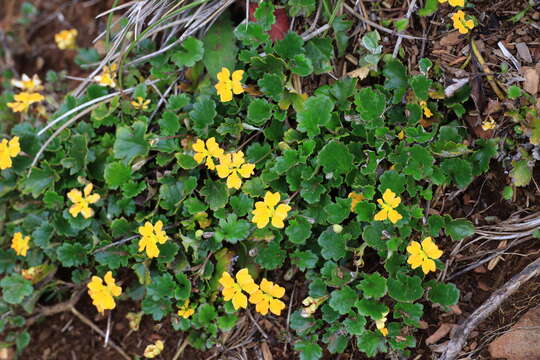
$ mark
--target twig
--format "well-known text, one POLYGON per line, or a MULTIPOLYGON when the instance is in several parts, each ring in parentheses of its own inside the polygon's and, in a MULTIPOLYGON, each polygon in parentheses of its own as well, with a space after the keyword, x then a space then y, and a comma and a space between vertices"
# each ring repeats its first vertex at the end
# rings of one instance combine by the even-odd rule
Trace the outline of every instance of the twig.
POLYGON ((482 68, 483 72, 487 74, 486 78, 491 87, 501 101, 506 97, 505 96, 497 84, 494 79, 493 74, 489 67, 488 67, 477 46, 474 39, 471 39, 470 45, 473 53, 478 62, 482 68))
POLYGON ((248 310, 246 310, 246 312, 248 316, 252 322, 256 327, 261 334, 262 334, 265 339, 269 339, 268 335, 265 332, 260 326, 257 322, 253 317, 250 311, 248 310))
POLYGON ((62 312, 69 311, 71 307, 75 306, 75 305, 79 300, 84 290, 78 290, 71 296, 70 300, 50 306, 40 308, 39 313, 36 315, 28 319, 25 324, 28 327, 32 326, 35 322, 41 318, 50 316, 55 315, 62 312))
POLYGON ((182 353, 189 343, 188 338, 187 336, 184 341, 183 341, 181 345, 176 352, 172 359, 173 360, 178 360, 180 357, 182 353))
MULTIPOLYGON (((87 325, 101 336, 105 338, 106 334, 100 329, 90 320, 85 316, 79 312, 72 306, 71 305, 70 310, 75 316, 76 316, 84 323, 87 325)), ((125 351, 111 340, 110 339, 110 344, 112 348, 118 352, 123 358, 127 360, 131 360, 131 357, 125 353, 125 351)))
POLYGON ((382 31, 390 34, 395 36, 399 36, 406 39, 413 40, 424 40, 426 39, 422 37, 418 37, 404 34, 399 34, 392 30, 378 24, 362 16, 356 12, 350 7, 346 4, 344 4, 345 9, 351 13, 351 14, 367 24, 368 24, 382 31))
POLYGON ((484 320, 504 302, 507 298, 518 290, 520 286, 532 278, 540 274, 540 257, 526 267, 518 274, 514 276, 499 289, 492 294, 480 307, 473 312, 465 322, 457 327, 447 346, 445 351, 439 360, 454 360, 458 356, 464 345, 470 333, 484 320))
MULTIPOLYGON (((402 31, 398 33, 398 38, 395 45, 392 56, 396 58, 400 48, 403 39, 402 35, 403 31, 402 31)), ((412 13, 415 9, 417 0, 412 0, 410 4, 409 5, 408 10, 406 14, 406 18, 407 20, 411 17, 412 13)))

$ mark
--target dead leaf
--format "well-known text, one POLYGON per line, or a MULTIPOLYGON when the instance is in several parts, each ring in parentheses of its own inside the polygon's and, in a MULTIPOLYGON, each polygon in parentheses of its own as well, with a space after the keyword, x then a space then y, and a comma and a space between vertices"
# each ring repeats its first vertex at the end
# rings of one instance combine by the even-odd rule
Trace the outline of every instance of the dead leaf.
POLYGON ((419 323, 419 328, 425 330, 426 328, 427 330, 429 326, 427 322, 422 320, 420 320, 419 323))
POLYGON ((348 73, 347 75, 352 78, 358 78, 361 80, 362 80, 367 77, 367 76, 369 73, 369 67, 365 66, 358 68, 348 73))
POLYGON ((491 291, 491 289, 486 283, 482 281, 478 281, 478 283, 477 285, 479 289, 487 292, 491 291))
POLYGON ((536 95, 539 89, 540 76, 536 69, 531 67, 522 67, 523 75, 525 79, 523 87, 524 90, 533 95, 536 95))
POLYGON ((457 304, 455 305, 450 306, 450 308, 454 314, 459 315, 463 314, 462 313, 462 311, 458 305, 457 304))
POLYGON ((273 357, 269 347, 267 343, 266 342, 262 342, 261 345, 261 350, 263 355, 263 359, 266 360, 273 360, 273 357))
POLYGON ((425 340, 426 345, 429 345, 437 343, 438 341, 448 335, 451 330, 455 325, 456 324, 450 323, 442 323, 438 329, 430 336, 425 340))
POLYGON ((521 59, 528 63, 532 63, 532 57, 529 49, 526 43, 522 42, 518 43, 516 43, 516 49, 521 59))
POLYGON ((445 46, 454 46, 458 44, 462 41, 462 39, 458 31, 454 32, 452 32, 445 36, 439 41, 440 45, 445 46))
POLYGON ((475 273, 486 273, 487 271, 487 270, 483 265, 481 265, 477 267, 473 270, 475 273))

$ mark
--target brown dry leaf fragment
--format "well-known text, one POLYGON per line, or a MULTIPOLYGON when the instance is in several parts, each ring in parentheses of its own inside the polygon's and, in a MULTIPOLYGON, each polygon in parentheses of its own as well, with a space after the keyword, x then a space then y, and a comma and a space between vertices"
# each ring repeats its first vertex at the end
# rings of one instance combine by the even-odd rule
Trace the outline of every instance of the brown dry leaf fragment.
POLYGON ((459 306, 459 305, 455 304, 457 305, 454 305, 450 306, 450 308, 454 314, 459 315, 463 314, 462 313, 462 311, 459 306))
POLYGON ((539 89, 540 74, 535 70, 537 69, 530 67, 522 67, 523 75, 525 79, 523 87, 524 90, 533 95, 536 95, 539 89))
POLYGON ((347 75, 352 78, 358 78, 361 80, 362 80, 367 77, 367 76, 369 73, 369 69, 367 66, 363 66, 348 73, 347 75))
POLYGON ((526 43, 522 42, 516 44, 516 49, 521 59, 528 63, 532 63, 532 57, 529 49, 526 43))
POLYGON ((485 291, 491 291, 491 289, 486 283, 482 281, 478 281, 478 284, 477 285, 480 290, 485 291))
POLYGON ((481 265, 477 267, 473 270, 476 273, 486 273, 487 271, 487 269, 483 266, 485 265, 481 265))
POLYGON ((426 328, 427 330, 429 326, 427 322, 422 320, 420 320, 419 323, 419 328, 425 330, 426 328))
POLYGON ((436 343, 441 339, 448 335, 449 333, 455 325, 456 324, 450 323, 442 323, 438 329, 430 336, 425 340, 426 345, 430 345, 436 343))
POLYGON ((441 46, 454 46, 458 44, 464 39, 460 37, 460 36, 459 32, 452 32, 442 38, 439 42, 441 46))
POLYGON ((266 342, 262 342, 261 345, 261 349, 263 356, 264 360, 273 360, 273 357, 269 347, 267 343, 266 342))

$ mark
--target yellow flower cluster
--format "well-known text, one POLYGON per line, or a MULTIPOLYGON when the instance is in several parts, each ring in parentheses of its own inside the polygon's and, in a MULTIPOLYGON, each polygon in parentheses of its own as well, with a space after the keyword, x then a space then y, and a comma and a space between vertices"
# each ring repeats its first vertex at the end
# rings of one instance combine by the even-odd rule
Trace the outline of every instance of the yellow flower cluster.
POLYGON ((68 30, 63 30, 56 34, 55 35, 55 41, 59 49, 64 50, 71 49, 75 49, 77 45, 76 46, 76 41, 78 33, 79 32, 75 29, 72 29, 68 30))
POLYGON ((146 100, 142 97, 138 96, 136 99, 136 101, 132 101, 131 104, 135 109, 144 111, 148 109, 148 105, 151 103, 150 99, 146 99, 146 100))
POLYGON ((466 34, 471 30, 474 28, 474 21, 471 19, 466 19, 465 14, 462 10, 459 10, 450 17, 453 21, 453 25, 454 29, 456 29, 462 34, 466 34))
POLYGON ((118 68, 116 63, 115 65, 115 63, 110 66, 104 66, 103 70, 102 70, 101 74, 94 77, 94 81, 103 86, 108 86, 114 88, 116 87, 116 72, 118 68))
POLYGON ((69 210, 70 214, 74 217, 77 217, 81 213, 86 220, 94 215, 94 210, 88 206, 91 204, 93 204, 100 200, 100 194, 92 194, 93 184, 89 183, 84 187, 83 194, 80 190, 76 189, 72 189, 67 195, 68 199, 73 203, 69 210))
POLYGON ((382 335, 386 337, 388 334, 389 333, 387 327, 386 329, 386 325, 388 312, 387 310, 384 314, 383 312, 383 317, 375 321, 377 329, 381 332, 382 335))
POLYGON ((147 358, 154 358, 158 356, 163 350, 164 348, 164 344, 162 340, 157 340, 155 343, 147 346, 144 351, 144 357, 147 358))
MULTIPOLYGON (((448 0, 449 5, 450 4, 453 7, 463 7, 465 4, 465 0, 448 0)), ((447 1, 447 0, 439 0, 439 3, 446 3, 447 1)))
POLYGON ((38 75, 35 75, 31 78, 24 74, 20 80, 12 79, 11 82, 12 85, 22 90, 22 92, 14 95, 14 101, 6 104, 14 112, 26 112, 33 103, 41 102, 44 98, 44 96, 37 92, 43 90, 43 87, 38 75))
POLYGON ((190 301, 188 298, 180 308, 179 306, 179 310, 177 312, 178 316, 182 317, 183 318, 188 318, 194 314, 195 310, 195 308, 190 306, 190 301))
POLYGON ((139 247, 138 251, 141 252, 146 249, 146 253, 149 258, 153 258, 159 256, 159 250, 156 243, 163 244, 169 239, 165 231, 163 231, 163 224, 161 220, 154 225, 147 221, 144 226, 139 227, 138 231, 141 236, 139 243, 139 247))
POLYGON ((426 118, 429 118, 433 116, 433 114, 428 106, 426 101, 420 101, 420 103, 419 104, 423 111, 426 118))
POLYGON ((253 216, 252 221, 260 229, 265 227, 270 222, 275 227, 280 229, 284 227, 284 221, 286 218, 288 213, 291 209, 290 205, 283 204, 277 205, 280 201, 280 192, 272 193, 267 190, 263 201, 259 201, 255 203, 255 208, 252 212, 253 216))
POLYGON ((351 212, 355 212, 356 206, 359 203, 364 200, 364 198, 363 194, 358 193, 354 192, 350 192, 348 196, 351 200, 351 209, 350 207, 351 212))
POLYGON ((407 252, 410 254, 407 263, 410 264, 412 269, 417 269, 415 268, 421 267, 424 274, 428 274, 430 271, 435 272, 436 270, 436 265, 434 261, 435 259, 439 259, 443 253, 437 246, 433 241, 431 237, 427 237, 422 240, 421 244, 416 241, 412 241, 407 248, 407 252))
POLYGON ((495 129, 497 126, 497 125, 493 118, 490 115, 490 117, 482 122, 481 127, 484 131, 487 131, 495 129))
POLYGON ((0 142, 0 170, 4 170, 12 167, 12 158, 16 157, 21 151, 19 142, 19 138, 16 136, 11 139, 12 140, 3 139, 0 142))
POLYGON ((265 316, 269 311, 276 315, 281 315, 281 311, 285 308, 285 304, 280 300, 285 294, 285 288, 263 278, 259 286, 256 284, 246 268, 237 271, 236 280, 227 272, 223 273, 219 281, 223 287, 222 292, 225 301, 232 300, 233 306, 236 310, 240 308, 247 308, 248 302, 248 297, 243 293, 246 292, 249 296, 249 303, 256 305, 256 311, 265 316))
POLYGON ((395 210, 401 202, 401 198, 389 189, 386 189, 381 198, 377 200, 378 204, 381 206, 381 210, 374 216, 374 221, 383 221, 388 219, 394 224, 404 217, 395 210))
POLYGON ((101 314, 106 310, 111 310, 115 308, 116 304, 114 298, 120 296, 122 292, 122 288, 116 285, 111 271, 108 271, 105 275, 103 280, 97 276, 92 276, 91 281, 87 284, 88 293, 97 309, 101 314), (105 285, 103 282, 104 279, 105 285))
POLYGON ((227 68, 223 67, 217 75, 218 82, 215 86, 216 91, 220 97, 220 102, 226 102, 231 101, 233 97, 233 93, 237 95, 243 93, 244 89, 241 82, 244 72, 243 70, 238 70, 233 72, 231 77, 231 73, 227 68))
POLYGON ((207 139, 206 144, 203 140, 199 139, 192 145, 192 148, 195 153, 193 157, 195 161, 200 164, 206 160, 205 165, 211 170, 216 170, 219 177, 222 178, 227 178, 226 184, 228 188, 240 189, 242 182, 241 178, 247 178, 251 177, 256 165, 245 162, 243 151, 225 154, 223 149, 220 148, 214 137, 207 139), (219 165, 215 164, 214 159, 219 159, 219 165))
POLYGON ((11 242, 11 248, 15 251, 17 255, 22 256, 26 256, 29 249, 29 245, 30 237, 28 236, 23 236, 21 232, 16 232, 13 236, 11 242))

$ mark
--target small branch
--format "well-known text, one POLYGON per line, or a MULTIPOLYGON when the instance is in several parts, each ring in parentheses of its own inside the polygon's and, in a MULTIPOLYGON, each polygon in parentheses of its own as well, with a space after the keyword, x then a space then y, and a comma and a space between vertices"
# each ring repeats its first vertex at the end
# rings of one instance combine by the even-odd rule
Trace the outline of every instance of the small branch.
POLYGON ((256 327, 261 334, 262 334, 265 339, 269 339, 268 335, 265 332, 260 326, 256 320, 253 317, 250 311, 248 310, 246 310, 246 312, 248 316, 252 322, 256 327))
POLYGON ((470 45, 475 58, 476 58, 481 67, 483 72, 487 74, 486 78, 491 87, 500 100, 504 100, 505 96, 497 84, 494 79, 493 74, 489 67, 487 65, 478 48, 474 39, 471 39, 470 45))
MULTIPOLYGON (((82 314, 76 310, 72 305, 69 310, 76 316, 84 323, 97 333, 104 338, 106 338, 106 334, 100 329, 90 320, 82 314)), ((108 340, 112 348, 118 352, 123 358, 127 360, 131 360, 131 357, 120 347, 114 342, 112 340, 108 340)))
POLYGON ((50 306, 40 308, 39 313, 36 315, 26 320, 26 327, 30 327, 38 320, 43 317, 46 317, 58 314, 63 312, 70 311, 71 307, 75 306, 79 300, 84 290, 79 290, 74 293, 70 299, 70 300, 50 306))
POLYGON ((470 333, 493 312, 511 295, 517 291, 519 287, 532 278, 540 274, 540 257, 526 267, 518 274, 514 276, 499 289, 492 294, 489 299, 484 302, 480 307, 473 312, 465 322, 457 327, 447 346, 444 354, 438 360, 452 360, 456 359, 463 347, 470 333))
MULTIPOLYGON (((403 37, 402 38, 403 31, 399 33, 398 34, 398 38, 393 51, 393 57, 396 58, 402 43, 403 37)), ((410 4, 409 5, 408 10, 406 14, 406 18, 408 21, 412 14, 415 9, 417 0, 412 0, 410 4)))
POLYGON ((181 345, 176 352, 172 359, 173 360, 178 360, 183 352, 184 350, 187 346, 189 344, 188 337, 186 337, 184 341, 183 341, 181 345))

